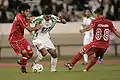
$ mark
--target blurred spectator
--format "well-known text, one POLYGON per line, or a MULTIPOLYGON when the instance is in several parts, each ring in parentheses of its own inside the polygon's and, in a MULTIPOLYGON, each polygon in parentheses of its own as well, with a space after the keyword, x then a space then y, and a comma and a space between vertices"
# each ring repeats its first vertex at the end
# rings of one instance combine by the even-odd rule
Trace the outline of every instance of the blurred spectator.
POLYGON ((73 21, 77 21, 77 17, 75 13, 75 9, 73 7, 69 7, 68 14, 70 21, 75 22, 73 21))
POLYGON ((101 5, 99 1, 100 0, 90 0, 88 3, 88 7, 90 7, 93 14, 94 10, 95 10, 101 6, 101 5))
POLYGON ((33 11, 31 12, 32 16, 39 16, 40 14, 37 8, 37 5, 34 5, 33 11))
POLYGON ((85 8, 84 4, 85 4, 87 0, 73 0, 72 4, 76 6, 77 10, 81 10, 80 11, 84 10, 84 6, 85 8))
POLYGON ((47 7, 51 8, 52 10, 52 1, 50 0, 41 0, 40 4, 42 11, 47 7))
POLYGON ((8 0, 9 4, 9 5, 8 9, 10 12, 11 10, 14 15, 17 13, 17 8, 20 3, 21 5, 21 1, 19 0, 8 0))
POLYGON ((42 10, 40 4, 41 0, 30 0, 32 1, 28 1, 31 6, 31 10, 30 8, 31 12, 31 15, 29 16, 40 16, 38 15, 42 14, 42 10))
POLYGON ((0 0, 1 1, 0 4, 0 22, 4 22, 2 23, 7 22, 7 17, 6 13, 8 6, 8 0, 0 0))
POLYGON ((91 11, 94 11, 96 8, 101 7, 104 9, 104 16, 109 19, 112 20, 120 20, 120 0, 0 0, 0 23, 7 22, 12 22, 14 19, 14 17, 17 12, 17 8, 20 3, 22 3, 29 2, 29 3, 31 6, 31 12, 30 16, 38 16, 42 14, 44 9, 44 8, 48 7, 52 9, 54 14, 59 16, 63 16, 67 21, 78 21, 79 18, 80 20, 82 16, 81 16, 86 7, 92 8, 91 9, 91 11))
POLYGON ((66 21, 70 21, 70 19, 67 11, 69 10, 62 9, 58 14, 58 16, 62 16, 66 21))

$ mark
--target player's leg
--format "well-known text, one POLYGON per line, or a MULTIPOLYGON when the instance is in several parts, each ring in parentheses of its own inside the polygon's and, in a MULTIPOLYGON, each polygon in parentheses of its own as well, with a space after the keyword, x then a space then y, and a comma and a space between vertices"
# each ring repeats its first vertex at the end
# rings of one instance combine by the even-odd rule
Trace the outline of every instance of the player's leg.
POLYGON ((50 53, 51 57, 51 72, 56 72, 57 59, 57 53, 56 49, 48 49, 47 51, 50 53))
POLYGON ((87 66, 84 70, 85 71, 87 71, 97 62, 98 58, 97 56, 94 56, 90 61, 87 66))
POLYGON ((100 64, 104 63, 103 62, 103 58, 104 54, 102 54, 98 57, 100 58, 98 59, 100 64))
POLYGON ((85 65, 88 64, 88 57, 92 55, 94 53, 91 51, 89 52, 86 53, 88 54, 84 53, 83 52, 84 59, 84 63, 81 64, 85 65), (85 54, 87 55, 84 55, 85 54))
POLYGON ((95 51, 88 51, 87 50, 87 54, 86 53, 86 52, 84 53, 83 54, 84 58, 84 63, 81 64, 85 65, 88 64, 88 57, 92 55, 93 54, 95 54, 93 52, 95 51), (85 55, 84 54, 85 54, 87 55, 85 55))
MULTIPOLYGON (((89 45, 89 44, 91 41, 91 37, 90 36, 85 34, 83 42, 84 47, 85 45, 89 45)), ((88 55, 84 53, 83 52, 83 56, 84 62, 81 64, 86 65, 88 62, 88 55)), ((88 30, 88 32, 89 32, 89 31, 88 30)))
MULTIPOLYGON (((67 63, 64 63, 65 66, 68 67, 69 70, 71 70, 74 65, 82 58, 84 53, 85 53, 91 49, 91 44, 89 44, 85 46, 82 48, 82 51, 77 53, 72 60, 67 63)), ((87 55, 89 55, 88 53, 87 55)), ((90 52, 90 54, 91 54, 91 53, 90 52)))
POLYGON ((20 54, 22 55, 21 59, 16 62, 20 65, 20 66, 22 74, 23 73, 27 73, 26 70, 26 66, 27 62, 28 54, 23 45, 22 42, 13 42, 9 44, 11 45, 11 46, 17 55, 20 54))
POLYGON ((44 58, 41 54, 41 53, 37 48, 36 50, 37 52, 36 57, 34 61, 35 64, 42 60, 44 58))
POLYGON ((91 51, 92 51, 96 54, 95 55, 90 61, 84 70, 85 71, 87 71, 97 62, 98 58, 100 55, 105 53, 106 49, 96 48, 92 48, 91 51))
POLYGON ((47 51, 46 48, 41 48, 38 46, 36 46, 37 52, 37 56, 34 61, 34 64, 38 63, 40 61, 47 55, 47 51))
POLYGON ((71 70, 76 63, 83 57, 83 53, 78 52, 71 61, 68 62, 63 64, 65 65, 63 66, 68 67, 69 70, 71 70))
POLYGON ((84 53, 83 56, 84 62, 81 64, 85 65, 88 64, 88 55, 84 53))
POLYGON ((21 72, 23 73, 27 73, 26 68, 26 66, 28 58, 28 52, 25 50, 24 50, 21 52, 22 58, 17 61, 17 62, 21 67, 21 72))
POLYGON ((50 53, 51 57, 51 72, 56 72, 57 60, 57 52, 55 47, 50 38, 47 38, 45 44, 47 51, 50 53))
POLYGON ((32 58, 34 52, 33 51, 29 51, 31 52, 28 52, 28 60, 32 58))
POLYGON ((41 35, 40 39, 33 40, 33 45, 34 45, 37 52, 37 54, 33 64, 35 64, 39 62, 41 60, 47 55, 47 51, 45 45, 45 43, 46 39, 44 39, 41 35))
POLYGON ((19 48, 21 51, 22 58, 19 60, 21 65, 21 71, 24 73, 26 73, 26 68, 27 62, 33 55, 33 51, 31 45, 26 41, 28 40, 23 39, 25 40, 23 40, 19 42, 18 41, 19 48))

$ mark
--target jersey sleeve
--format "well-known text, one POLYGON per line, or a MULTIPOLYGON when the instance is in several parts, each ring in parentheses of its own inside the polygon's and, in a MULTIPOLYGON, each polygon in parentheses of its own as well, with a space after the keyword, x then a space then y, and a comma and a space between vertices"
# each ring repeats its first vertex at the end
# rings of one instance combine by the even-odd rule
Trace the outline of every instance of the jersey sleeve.
POLYGON ((116 29, 111 21, 110 26, 110 28, 111 32, 115 33, 116 29))
POLYGON ((41 23, 41 21, 42 21, 44 16, 42 14, 41 16, 35 17, 32 22, 35 23, 41 23))
POLYGON ((62 21, 59 19, 60 18, 54 15, 51 15, 51 19, 54 23, 55 21, 59 23, 62 21))
POLYGON ((91 26, 93 29, 96 25, 95 20, 92 20, 92 21, 89 26, 91 26))
POLYGON ((96 19, 95 18, 91 16, 90 19, 92 20, 96 19))
POLYGON ((80 28, 80 29, 84 29, 84 22, 83 24, 84 17, 82 18, 82 22, 80 28))
POLYGON ((19 24, 22 28, 26 28, 28 25, 28 24, 24 17, 18 16, 19 24))
POLYGON ((85 24, 85 19, 87 18, 83 17, 82 19, 82 23, 80 28, 82 29, 86 28, 84 27, 88 25, 85 24))
POLYGON ((84 29, 82 24, 80 27, 80 29, 84 29))

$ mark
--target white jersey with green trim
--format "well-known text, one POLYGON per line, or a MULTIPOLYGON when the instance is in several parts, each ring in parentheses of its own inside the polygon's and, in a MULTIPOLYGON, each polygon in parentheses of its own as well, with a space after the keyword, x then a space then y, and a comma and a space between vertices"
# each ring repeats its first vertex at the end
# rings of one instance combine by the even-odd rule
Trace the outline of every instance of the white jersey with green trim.
POLYGON ((51 15, 51 19, 48 21, 47 22, 44 18, 44 15, 40 15, 42 16, 35 17, 35 19, 33 19, 33 22, 36 23, 41 23, 42 25, 42 27, 38 30, 33 32, 33 40, 34 40, 40 37, 42 37, 46 38, 44 37, 49 38, 50 37, 49 34, 51 30, 52 30, 56 23, 56 22, 60 22, 60 20, 58 20, 58 17, 53 15, 51 15))
MULTIPOLYGON (((93 29, 89 31, 86 31, 84 37, 83 41, 83 45, 86 45, 90 43, 93 39, 93 29)), ((83 29, 89 26, 92 20, 94 20, 94 17, 90 16, 91 17, 86 18, 88 17, 83 17, 82 22, 81 30, 82 29, 83 29)))

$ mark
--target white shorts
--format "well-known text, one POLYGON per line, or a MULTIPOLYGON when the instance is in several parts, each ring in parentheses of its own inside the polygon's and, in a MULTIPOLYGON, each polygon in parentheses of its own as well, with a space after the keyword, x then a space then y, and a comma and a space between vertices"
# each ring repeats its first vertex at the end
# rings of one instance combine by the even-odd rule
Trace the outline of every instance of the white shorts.
POLYGON ((55 49, 55 47, 50 38, 42 38, 41 36, 41 38, 34 40, 33 41, 33 45, 39 50, 43 48, 50 49, 55 49))
POLYGON ((91 42, 93 41, 89 38, 84 37, 83 44, 84 45, 86 45, 90 43, 91 42))
POLYGON ((83 41, 83 45, 87 45, 88 44, 91 42, 92 42, 93 38, 93 31, 91 30, 86 32, 85 33, 84 40, 83 41))

